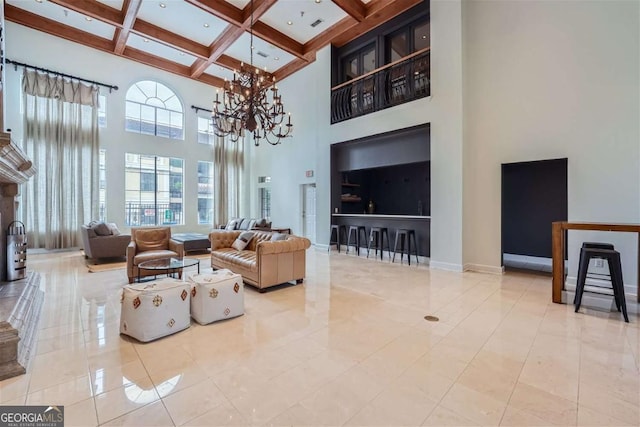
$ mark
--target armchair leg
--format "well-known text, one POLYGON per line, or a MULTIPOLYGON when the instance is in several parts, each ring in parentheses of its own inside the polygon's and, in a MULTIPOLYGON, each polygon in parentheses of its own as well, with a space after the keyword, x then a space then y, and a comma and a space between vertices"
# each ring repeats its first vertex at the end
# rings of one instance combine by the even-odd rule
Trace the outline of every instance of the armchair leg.
POLYGON ((296 279, 296 284, 300 284, 303 283, 304 279, 302 278, 298 279, 296 279))

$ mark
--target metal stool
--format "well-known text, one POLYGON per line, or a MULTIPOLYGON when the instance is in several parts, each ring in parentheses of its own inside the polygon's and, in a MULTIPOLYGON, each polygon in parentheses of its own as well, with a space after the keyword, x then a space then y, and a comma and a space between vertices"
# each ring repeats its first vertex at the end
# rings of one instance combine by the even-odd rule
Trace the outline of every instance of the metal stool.
POLYGON ((329 252, 331 247, 334 243, 336 245, 338 252, 340 252, 340 248, 341 236, 345 236, 343 235, 346 234, 346 229, 345 225, 331 225, 330 232, 330 237, 328 246, 328 250, 329 252), (334 242, 332 239, 334 234, 334 230, 335 230, 336 239, 334 242))
POLYGON ((361 254, 359 252, 360 248, 360 234, 364 235, 364 240, 366 241, 367 236, 366 232, 366 228, 363 226, 349 226, 348 236, 347 241, 347 246, 346 253, 350 252, 349 251, 349 247, 351 243, 352 232, 355 232, 355 244, 357 256, 361 254))
POLYGON ((379 248, 380 250, 381 261, 383 259, 384 243, 384 238, 386 235, 387 245, 387 250, 391 258, 390 245, 387 227, 371 227, 369 235, 369 240, 367 248, 367 258, 369 257, 369 253, 373 242, 374 244, 376 258, 379 248))
POLYGON ((404 255, 405 242, 406 240, 406 251, 408 259, 408 263, 410 266, 411 244, 411 239, 413 236, 413 243, 416 259, 416 263, 419 263, 418 258, 416 237, 414 229, 398 229, 395 236, 394 251, 392 262, 396 261, 395 260, 395 256, 398 248, 398 242, 400 237, 400 252, 401 256, 400 260, 402 265, 403 253, 404 255))
POLYGON ((591 259, 606 259, 609 267, 609 275, 599 275, 609 277, 611 282, 614 298, 618 311, 622 311, 625 322, 629 322, 627 313, 620 257, 620 253, 614 250, 613 245, 608 244, 585 242, 581 248, 574 302, 575 306, 575 313, 579 310, 583 294, 585 291, 585 284, 588 272, 589 263, 591 259))

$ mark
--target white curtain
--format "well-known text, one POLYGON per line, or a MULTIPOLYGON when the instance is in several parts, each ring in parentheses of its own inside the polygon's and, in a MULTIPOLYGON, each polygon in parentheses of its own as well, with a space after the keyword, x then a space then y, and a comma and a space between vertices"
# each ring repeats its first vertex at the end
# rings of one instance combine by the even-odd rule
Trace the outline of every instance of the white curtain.
POLYGON ((99 147, 98 132, 98 88, 58 77, 24 69, 23 77, 24 132, 23 147, 37 169, 36 175, 23 186, 22 215, 29 237, 29 246, 50 249, 80 246, 79 226, 98 217, 98 166, 99 147))
POLYGON ((239 217, 243 198, 243 191, 244 185, 243 181, 244 169, 244 137, 242 137, 236 142, 231 141, 229 137, 214 137, 213 149, 214 153, 214 224, 226 224, 229 218, 239 217))

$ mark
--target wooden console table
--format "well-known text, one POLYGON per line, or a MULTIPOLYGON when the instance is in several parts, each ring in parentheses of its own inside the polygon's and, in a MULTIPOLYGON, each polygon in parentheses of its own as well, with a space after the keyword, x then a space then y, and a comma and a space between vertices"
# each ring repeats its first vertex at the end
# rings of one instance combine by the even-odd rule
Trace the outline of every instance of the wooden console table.
MULTIPOLYGON (((552 301, 555 303, 562 303, 562 291, 564 287, 565 277, 565 246, 567 230, 582 230, 603 231, 630 232, 638 234, 638 259, 637 266, 640 269, 640 224, 619 224, 597 223, 573 222, 552 222, 552 269, 553 273, 552 284, 552 301)), ((640 270, 638 271, 638 302, 640 302, 640 270)))

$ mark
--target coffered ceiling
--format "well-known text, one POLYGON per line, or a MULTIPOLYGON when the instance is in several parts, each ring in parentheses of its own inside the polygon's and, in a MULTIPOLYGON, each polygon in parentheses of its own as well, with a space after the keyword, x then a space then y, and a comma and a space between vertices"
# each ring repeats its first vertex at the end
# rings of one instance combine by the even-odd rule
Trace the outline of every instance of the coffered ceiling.
POLYGON ((318 50, 330 43, 341 46, 414 6, 424 0, 253 0, 253 10, 251 0, 5 0, 5 19, 34 29, 212 85, 221 86, 225 78, 230 78, 233 69, 239 68, 241 62, 250 63, 251 27, 254 35, 253 63, 281 80, 314 61, 318 50))

